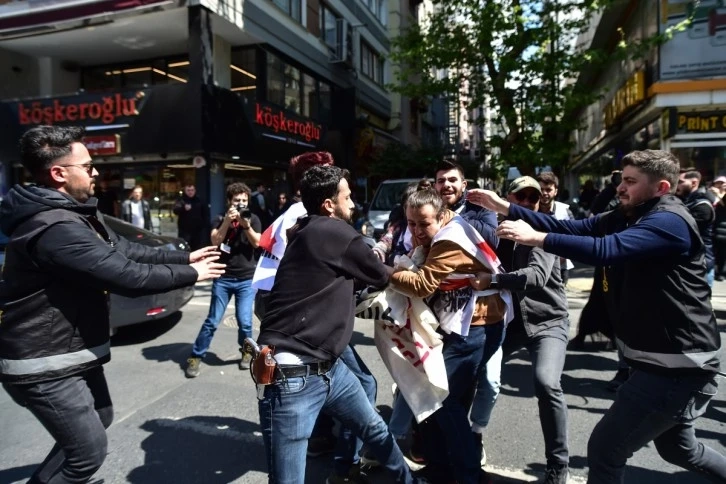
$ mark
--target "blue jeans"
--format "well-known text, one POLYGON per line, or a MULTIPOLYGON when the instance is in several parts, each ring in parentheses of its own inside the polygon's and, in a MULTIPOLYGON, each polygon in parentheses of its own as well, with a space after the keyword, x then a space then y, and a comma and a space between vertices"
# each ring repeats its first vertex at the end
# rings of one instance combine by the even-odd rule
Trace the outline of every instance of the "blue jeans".
POLYGON ((192 355, 196 357, 204 357, 210 346, 215 332, 220 324, 232 295, 235 295, 236 315, 238 326, 238 343, 241 348, 246 337, 252 337, 252 311, 255 291, 251 285, 252 279, 240 279, 223 276, 213 281, 209 313, 200 330, 192 349, 192 355))
POLYGON ((660 456, 670 463, 701 474, 714 482, 726 482, 726 457, 697 441, 693 425, 695 420, 705 413, 708 403, 717 391, 717 383, 714 375, 663 376, 635 369, 627 381, 619 387, 614 403, 595 427, 588 443, 589 484, 623 483, 626 461, 638 450, 653 441, 660 456))
POLYGON ((482 433, 489 423, 494 406, 500 392, 501 380, 501 370, 503 355, 503 351, 500 347, 484 366, 480 368, 477 377, 477 385, 470 416, 472 423, 472 430, 478 433, 482 433))
POLYGON ((468 336, 464 337, 454 333, 444 335, 443 353, 449 386, 449 395, 444 401, 442 407, 429 418, 434 425, 426 425, 422 431, 426 453, 426 458, 434 471, 434 476, 440 477, 442 481, 455 480, 460 484, 478 483, 480 475, 480 458, 468 418, 475 379, 480 366, 484 366, 501 345, 504 338, 504 323, 471 327, 468 336))
POLYGON ((102 367, 98 366, 84 372, 56 380, 31 384, 2 384, 14 401, 31 412, 57 442, 28 482, 34 484, 39 483, 60 484, 88 482, 105 461, 107 450, 107 438, 105 430, 113 421, 113 407, 102 367))
MULTIPOLYGON (((362 447, 363 443, 348 426, 341 425, 340 432, 337 442, 336 449, 334 457, 336 473, 341 476, 347 476, 352 464, 359 462, 359 454, 362 447)), ((377 383, 374 377, 368 368, 355 351, 353 347, 349 343, 339 358, 348 368, 353 375, 359 380, 367 398, 373 408, 375 408, 375 404, 377 391, 377 383)))
POLYGON ((258 403, 259 414, 269 471, 269 483, 275 484, 304 483, 307 444, 319 413, 323 411, 338 420, 364 441, 382 465, 390 471, 397 483, 414 483, 409 469, 398 446, 389 432, 386 424, 371 405, 359 381, 342 361, 337 361, 326 375, 291 378, 268 385, 265 389, 264 396, 258 403))
POLYGON ((389 430, 396 439, 405 439, 411 429, 413 419, 415 417, 410 407, 403 396, 400 391, 396 393, 393 403, 392 412, 389 421, 389 430))

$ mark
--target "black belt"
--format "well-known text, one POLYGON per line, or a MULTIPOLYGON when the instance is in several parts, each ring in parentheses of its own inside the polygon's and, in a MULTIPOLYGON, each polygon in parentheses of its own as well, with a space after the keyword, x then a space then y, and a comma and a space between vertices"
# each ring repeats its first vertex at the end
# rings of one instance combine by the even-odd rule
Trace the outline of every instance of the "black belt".
POLYGON ((329 361, 320 361, 302 365, 278 365, 276 369, 276 376, 280 379, 311 376, 321 375, 327 373, 332 366, 333 362, 329 361))

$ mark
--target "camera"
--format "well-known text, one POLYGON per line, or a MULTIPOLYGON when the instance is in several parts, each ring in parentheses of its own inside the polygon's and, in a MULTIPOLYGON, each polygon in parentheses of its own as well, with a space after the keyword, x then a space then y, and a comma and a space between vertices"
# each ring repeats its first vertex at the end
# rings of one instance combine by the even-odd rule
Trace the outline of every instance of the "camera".
POLYGON ((247 219, 251 218, 251 212, 246 206, 242 204, 239 204, 234 207, 238 211, 241 218, 247 218, 247 219))

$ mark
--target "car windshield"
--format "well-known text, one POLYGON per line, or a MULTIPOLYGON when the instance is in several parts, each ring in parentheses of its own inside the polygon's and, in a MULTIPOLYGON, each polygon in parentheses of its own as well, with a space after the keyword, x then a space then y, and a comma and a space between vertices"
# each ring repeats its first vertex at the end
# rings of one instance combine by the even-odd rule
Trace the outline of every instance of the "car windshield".
POLYGON ((380 186, 376 193, 374 198, 371 203, 370 210, 381 211, 391 211, 400 201, 401 196, 408 183, 409 182, 401 182, 399 183, 385 183, 380 186))

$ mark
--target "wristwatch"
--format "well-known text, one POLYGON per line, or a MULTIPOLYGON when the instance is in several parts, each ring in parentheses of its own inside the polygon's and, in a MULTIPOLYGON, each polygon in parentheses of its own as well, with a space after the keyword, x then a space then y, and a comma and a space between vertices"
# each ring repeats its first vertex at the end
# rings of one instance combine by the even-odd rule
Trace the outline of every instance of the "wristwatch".
POLYGON ((491 280, 489 288, 493 288, 494 289, 498 288, 498 279, 497 274, 492 274, 491 276, 491 280))

